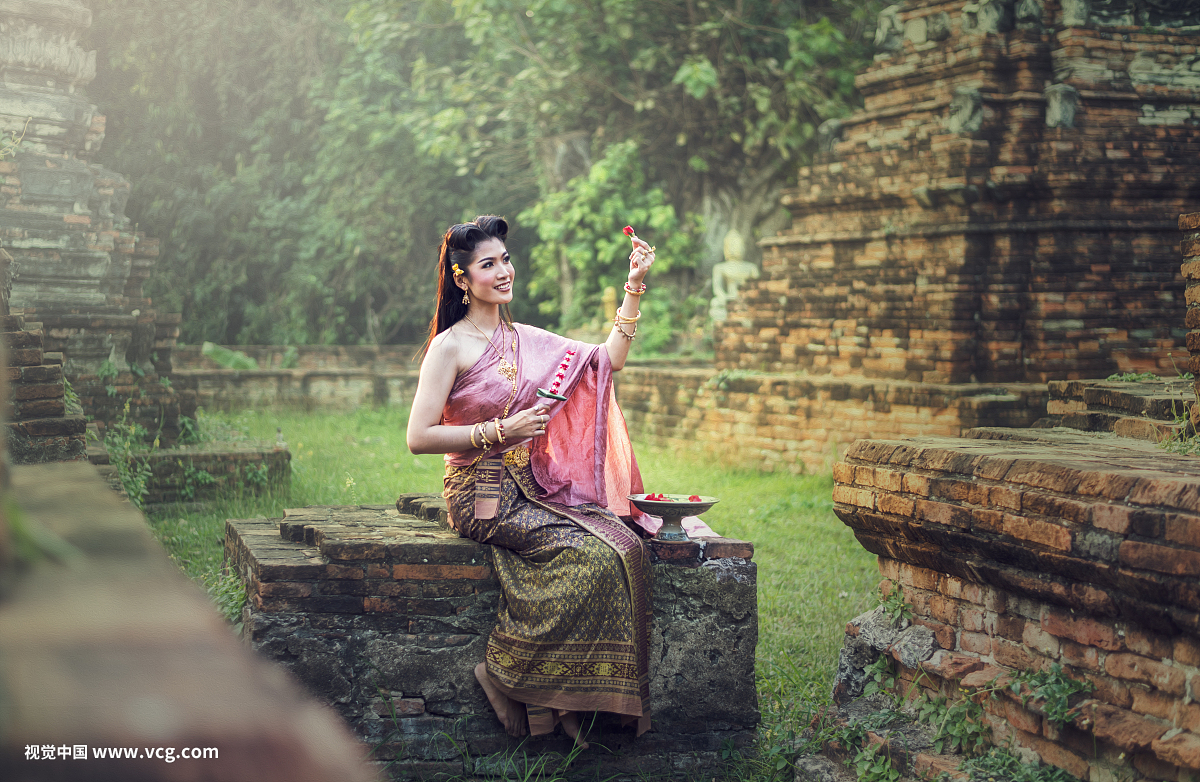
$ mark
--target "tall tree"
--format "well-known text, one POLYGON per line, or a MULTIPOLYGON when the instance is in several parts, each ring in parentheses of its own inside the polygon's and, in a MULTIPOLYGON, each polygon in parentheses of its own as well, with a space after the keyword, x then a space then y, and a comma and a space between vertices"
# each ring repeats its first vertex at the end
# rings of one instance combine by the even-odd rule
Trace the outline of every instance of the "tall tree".
MULTIPOLYGON (((440 119, 452 111, 456 121, 427 122, 417 131, 429 146, 454 157, 460 171, 481 169, 520 146, 543 193, 559 191, 571 177, 587 172, 597 147, 630 139, 636 142, 650 182, 661 184, 675 207, 704 216, 707 242, 713 255, 731 226, 750 237, 775 210, 779 189, 813 147, 816 125, 849 112, 854 102, 853 75, 868 53, 863 27, 873 18, 871 3, 831 0, 800 4, 769 0, 521 0, 456 0, 454 12, 471 44, 457 61, 439 67, 418 63, 426 85, 413 112, 440 119), (455 95, 470 97, 452 109, 444 98, 455 95)), ((376 0, 367 4, 386 13, 395 3, 376 0)))
POLYGON ((93 0, 97 18, 91 37, 102 58, 91 94, 111 120, 102 160, 136 182, 129 210, 141 228, 166 239, 164 258, 148 288, 162 304, 185 312, 185 339, 229 342, 406 341, 428 320, 433 249, 445 224, 486 210, 520 217, 511 244, 516 258, 534 267, 520 277, 540 307, 517 314, 533 321, 562 310, 561 326, 584 321, 623 252, 596 220, 645 219, 676 266, 663 277, 682 286, 671 307, 699 288, 687 268, 718 260, 720 241, 730 226, 750 237, 770 228, 779 190, 812 146, 816 124, 850 110, 853 73, 865 52, 861 32, 867 6, 848 0, 822 0, 804 5, 765 0, 93 0))

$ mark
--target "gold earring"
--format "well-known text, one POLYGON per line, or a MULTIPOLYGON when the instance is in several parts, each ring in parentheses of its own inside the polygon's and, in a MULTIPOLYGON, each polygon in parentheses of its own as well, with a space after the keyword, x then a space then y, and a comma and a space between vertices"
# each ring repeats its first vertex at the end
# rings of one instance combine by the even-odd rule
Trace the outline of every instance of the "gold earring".
POLYGON ((465 305, 469 305, 470 301, 468 292, 464 289, 464 294, 461 302, 465 305))

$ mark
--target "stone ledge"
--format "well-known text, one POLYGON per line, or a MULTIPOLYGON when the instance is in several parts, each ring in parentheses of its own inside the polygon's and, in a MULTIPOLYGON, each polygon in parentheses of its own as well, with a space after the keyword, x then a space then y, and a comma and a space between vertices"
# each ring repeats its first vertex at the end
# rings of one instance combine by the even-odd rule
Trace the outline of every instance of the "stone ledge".
POLYGON ((1182 428, 1177 421, 1188 414, 1194 403, 1193 381, 1176 378, 1161 378, 1138 382, 1128 382, 1101 380, 1079 381, 1050 381, 1046 416, 1034 424, 1035 428, 1067 427, 1081 431, 1112 432, 1122 436, 1156 443, 1173 436, 1182 428))
POLYGON ((82 552, 64 565, 44 561, 18 574, 14 587, 0 603, 0 688, 5 694, 5 730, 0 739, 0 776, 6 779, 67 778, 74 780, 210 778, 272 780, 367 780, 373 777, 360 761, 363 752, 332 713, 310 701, 279 671, 243 650, 200 589, 187 581, 153 540, 143 517, 114 495, 84 462, 12 468, 14 498, 25 514, 82 552), (24 746, 49 743, 101 747, 216 747, 219 758, 166 764, 163 760, 25 760, 24 746))
MULTIPOLYGON (((481 763, 497 752, 565 753, 569 748, 560 735, 519 743, 504 735, 471 675, 494 624, 500 589, 491 569, 491 548, 460 537, 438 521, 445 514, 443 499, 431 494, 404 494, 396 504, 288 509, 283 519, 231 519, 226 522, 226 562, 246 581, 250 599, 243 617, 250 646, 293 671, 311 691, 338 709, 357 734, 376 747, 374 759, 387 763, 394 778, 410 778, 439 771, 454 775, 479 773, 481 768, 464 766, 461 752, 445 738, 451 735, 481 763)), ((596 741, 616 754, 586 753, 571 774, 637 775, 719 767, 722 745, 750 746, 759 719, 754 682, 754 651, 757 641, 756 563, 745 557, 716 555, 722 552, 753 553, 747 542, 719 539, 673 549, 689 551, 687 561, 659 559, 652 567, 653 628, 650 643, 653 731, 637 739, 614 719, 601 718, 596 741)))
POLYGON ((976 429, 967 434, 973 439, 921 438, 905 441, 858 441, 847 451, 846 462, 835 466, 834 511, 872 553, 1009 590, 1076 610, 1136 620, 1162 632, 1200 634, 1200 461, 1168 453, 1151 444, 1119 437, 1062 430, 976 429))

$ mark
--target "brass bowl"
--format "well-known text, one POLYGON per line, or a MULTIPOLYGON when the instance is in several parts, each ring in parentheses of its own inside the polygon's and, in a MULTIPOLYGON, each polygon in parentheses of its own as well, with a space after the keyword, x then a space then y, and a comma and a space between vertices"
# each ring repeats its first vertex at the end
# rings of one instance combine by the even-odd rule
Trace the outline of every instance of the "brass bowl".
POLYGON ((699 501, 688 501, 690 495, 678 494, 666 494, 667 500, 646 500, 647 494, 627 495, 630 502, 642 512, 661 517, 664 523, 655 536, 656 540, 667 542, 688 542, 689 538, 681 525, 681 518, 688 516, 698 516, 708 510, 720 500, 714 497, 701 496, 699 501))

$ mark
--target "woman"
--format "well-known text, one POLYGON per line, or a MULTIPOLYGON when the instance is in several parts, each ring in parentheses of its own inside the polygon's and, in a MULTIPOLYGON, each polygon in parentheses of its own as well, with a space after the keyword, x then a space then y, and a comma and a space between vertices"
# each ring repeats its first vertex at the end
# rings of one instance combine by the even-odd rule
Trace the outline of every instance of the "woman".
POLYGON ((439 251, 437 304, 408 427, 407 442, 413 453, 446 453, 445 491, 451 523, 462 535, 493 546, 493 565, 502 586, 497 623, 475 675, 507 732, 513 736, 550 733, 559 722, 583 749, 580 712, 611 711, 636 724, 638 736, 648 728, 649 561, 638 534, 617 517, 635 514, 625 497, 642 489, 625 426, 613 393, 610 373, 623 368, 635 335, 644 278, 654 260, 653 248, 634 236, 626 294, 605 344, 588 345, 508 320, 506 305, 512 301, 515 270, 505 246, 507 223, 496 216, 484 216, 446 231, 439 251), (545 387, 562 399, 538 397, 538 387, 545 387))

